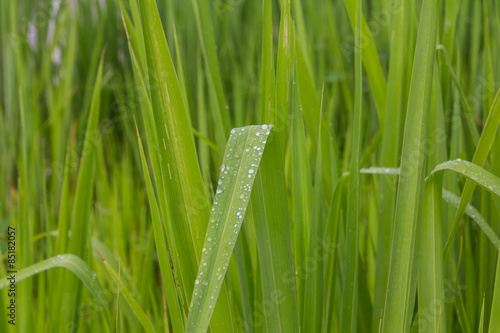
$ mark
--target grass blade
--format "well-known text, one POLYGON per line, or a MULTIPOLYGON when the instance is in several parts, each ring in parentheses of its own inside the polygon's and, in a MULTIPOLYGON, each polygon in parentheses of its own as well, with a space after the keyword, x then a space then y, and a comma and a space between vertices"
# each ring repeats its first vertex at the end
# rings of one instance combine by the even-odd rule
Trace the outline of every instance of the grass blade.
POLYGON ((253 186, 272 126, 262 125, 233 129, 227 144, 216 194, 208 227, 197 277, 194 287, 187 325, 187 332, 203 332, 207 330, 214 307, 241 227, 246 212, 253 186))
POLYGON ((293 265, 288 215, 287 198, 283 158, 277 136, 269 138, 269 143, 261 162, 261 168, 256 179, 255 189, 252 194, 252 210, 254 218, 256 240, 258 252, 262 285, 262 303, 267 305, 258 310, 262 312, 264 329, 268 332, 277 332, 288 333, 299 331, 295 277, 293 265))
POLYGON ((425 156, 425 147, 424 140, 427 129, 427 117, 431 94, 436 42, 437 18, 437 8, 440 2, 439 0, 424 0, 421 11, 416 48, 415 61, 413 68, 405 127, 401 163, 401 170, 397 198, 395 216, 395 225, 386 299, 385 304, 382 332, 407 332, 410 328, 410 324, 407 319, 412 310, 412 297, 411 293, 413 260, 417 220, 421 193, 424 181, 423 175, 425 156))
MULTIPOLYGON (((352 144, 348 193, 346 231, 346 254, 344 274, 344 280, 342 296, 342 310, 340 326, 340 331, 346 333, 350 332, 353 333, 357 331, 358 273, 358 259, 359 253, 358 244, 359 240, 360 198, 359 188, 360 184, 360 177, 359 173, 360 165, 362 138, 362 84, 363 80, 362 71, 362 0, 357 0, 356 4, 355 25, 354 29, 356 42, 355 61, 355 94, 354 121, 352 133, 352 144)), ((381 109, 378 114, 382 114, 381 109)))

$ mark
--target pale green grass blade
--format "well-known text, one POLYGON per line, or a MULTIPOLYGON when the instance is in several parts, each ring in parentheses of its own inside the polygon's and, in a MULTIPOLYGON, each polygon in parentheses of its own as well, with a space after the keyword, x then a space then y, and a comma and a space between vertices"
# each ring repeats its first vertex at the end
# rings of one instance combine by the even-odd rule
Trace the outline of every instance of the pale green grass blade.
MULTIPOLYGON (((492 105, 489 113, 482 133, 479 140, 472 162, 473 163, 479 166, 484 166, 495 139, 496 134, 498 130, 500 122, 500 90, 499 90, 492 105)), ((454 238, 459 229, 460 222, 468 204, 472 197, 475 187, 475 183, 467 179, 462 193, 459 207, 456 213, 448 239, 445 246, 445 255, 450 249, 454 238)))
POLYGON ((395 216, 395 225, 386 299, 385 304, 382 332, 407 332, 410 328, 410 323, 406 320, 413 309, 411 289, 415 238, 420 196, 424 182, 423 175, 425 156, 425 135, 427 127, 427 117, 431 94, 436 41, 437 19, 437 10, 440 0, 425 0, 422 6, 416 48, 415 61, 413 68, 405 127, 401 163, 401 170, 397 198, 395 216))
POLYGON ((483 300, 481 310, 480 317, 479 328, 478 333, 483 333, 484 331, 484 313, 485 301, 485 297, 483 293, 483 300))
POLYGON ((497 262, 494 287, 493 300, 492 304, 489 325, 489 333, 494 333, 500 331, 500 255, 497 254, 497 262))
MULTIPOLYGON (((348 191, 346 230, 346 255, 343 281, 342 302, 342 309, 340 325, 340 332, 348 333, 349 332, 353 333, 357 331, 358 298, 359 250, 358 246, 359 238, 360 206, 360 173, 359 175, 361 153, 362 137, 363 98, 362 95, 363 73, 362 62, 363 56, 362 39, 362 0, 356 0, 355 25, 354 27, 356 44, 355 59, 355 101, 353 121, 350 169, 350 175, 348 191)), ((383 114, 380 109, 379 115, 383 114)))
MULTIPOLYGON (((484 233, 489 239, 496 248, 500 250, 500 239, 495 232, 481 214, 475 207, 470 204, 466 208, 465 212, 477 225, 484 233)), ((446 190, 443 190, 443 199, 452 205, 456 208, 458 208, 460 203, 460 197, 446 190)))
POLYGON ((500 178, 477 165, 470 162, 457 159, 459 160, 448 161, 438 165, 431 173, 432 174, 442 171, 449 170, 454 171, 466 177, 472 181, 495 195, 500 196, 500 178))
MULTIPOLYGON (((233 129, 227 144, 222 166, 216 194, 213 205, 197 277, 194 287, 187 325, 187 332, 203 332, 207 330, 229 263, 248 205, 253 186, 272 126, 268 125, 261 125, 233 129)), ((269 145, 276 144, 276 140, 269 145)))
MULTIPOLYGON (((95 273, 93 273, 85 262, 78 257, 72 254, 62 254, 47 259, 29 266, 18 271, 15 278, 16 279, 16 283, 26 279, 47 270, 59 267, 65 268, 72 272, 91 292, 94 296, 102 309, 107 312, 108 310, 105 305, 105 295, 101 285, 97 279, 95 273)), ((10 285, 10 281, 5 277, 3 277, 0 283, 0 289, 6 288, 10 285)))
POLYGON ((127 301, 131 307, 133 311, 141 323, 144 329, 147 333, 151 333, 156 332, 150 320, 133 297, 123 282, 122 282, 117 273, 107 261, 103 257, 104 264, 106 268, 112 277, 114 282, 118 284, 118 288, 121 293, 127 301))
POLYGON ((270 305, 258 309, 261 315, 260 321, 267 333, 278 332, 288 333, 299 331, 295 277, 293 263, 289 224, 288 209, 283 157, 277 135, 269 137, 269 142, 261 162, 261 168, 257 176, 252 195, 252 209, 254 220, 256 240, 260 265, 260 270, 262 285, 262 304, 270 305))

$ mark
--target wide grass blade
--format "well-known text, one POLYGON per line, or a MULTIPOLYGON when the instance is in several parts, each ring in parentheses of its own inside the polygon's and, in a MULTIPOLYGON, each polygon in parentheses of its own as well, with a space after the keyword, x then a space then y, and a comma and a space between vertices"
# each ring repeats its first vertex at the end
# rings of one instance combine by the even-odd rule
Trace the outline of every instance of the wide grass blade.
POLYGON ((252 210, 254 219, 255 233, 259 259, 262 285, 262 296, 260 304, 267 305, 258 309, 262 315, 264 329, 268 332, 281 332, 286 333, 299 331, 295 275, 293 264, 289 224, 287 197, 283 157, 278 141, 278 136, 271 136, 261 163, 261 168, 257 176, 254 190, 252 194, 252 210))
MULTIPOLYGON (((266 147, 266 143, 273 127, 269 125, 263 125, 233 129, 227 144, 211 215, 203 249, 197 277, 194 287, 187 325, 187 332, 203 332, 207 330, 214 307, 218 297, 241 226, 243 222, 263 153, 266 147)), ((276 144, 278 141, 270 141, 270 145, 276 144)))

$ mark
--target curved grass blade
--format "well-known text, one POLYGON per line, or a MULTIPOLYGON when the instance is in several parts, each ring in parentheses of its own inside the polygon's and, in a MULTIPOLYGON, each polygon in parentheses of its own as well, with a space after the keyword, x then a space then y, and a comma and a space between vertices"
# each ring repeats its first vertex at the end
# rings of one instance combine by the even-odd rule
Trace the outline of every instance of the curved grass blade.
POLYGON ((221 288, 238 235, 246 212, 253 186, 259 167, 266 143, 272 128, 270 124, 260 126, 251 126, 233 129, 227 144, 215 197, 203 249, 197 277, 194 287, 187 325, 187 332, 205 332, 209 325, 211 316, 221 288))
POLYGON ((457 159, 458 160, 448 161, 438 165, 431 173, 431 175, 435 173, 440 171, 449 170, 454 171, 461 174, 482 187, 487 190, 500 197, 500 178, 489 172, 477 165, 470 162, 457 159))
MULTIPOLYGON (((500 89, 497 93, 488 116, 474 155, 471 162, 479 166, 484 166, 486 160, 495 140, 495 138, 500 122, 500 89)), ((449 236, 444 249, 446 255, 450 249, 457 232, 458 232, 461 219, 466 210, 467 205, 471 200, 475 187, 474 182, 467 180, 461 195, 460 204, 457 210, 449 236)))
MULTIPOLYGON (((490 240, 494 246, 498 249, 500 249, 500 239, 478 210, 470 204, 466 208, 465 212, 477 225, 484 233, 490 240)), ((443 199, 458 209, 460 202, 460 197, 444 189, 443 190, 443 199)))
MULTIPOLYGON (((95 275, 84 261, 78 257, 72 254, 62 254, 64 255, 59 255, 49 258, 18 271, 16 275, 16 283, 42 272, 53 268, 60 267, 65 268, 73 272, 95 297, 104 312, 108 312, 105 302, 105 295, 101 285, 100 284, 95 275)), ((7 277, 3 277, 0 282, 0 289, 6 288, 10 283, 7 277)), ((104 317, 109 319, 109 314, 104 317)))

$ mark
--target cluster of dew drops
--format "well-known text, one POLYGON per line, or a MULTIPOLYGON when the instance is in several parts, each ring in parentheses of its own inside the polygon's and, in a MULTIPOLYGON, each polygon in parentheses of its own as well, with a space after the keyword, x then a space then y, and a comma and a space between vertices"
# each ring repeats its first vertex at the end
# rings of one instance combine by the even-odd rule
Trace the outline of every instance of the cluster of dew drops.
POLYGON ((210 255, 219 242, 219 223, 222 219, 222 215, 224 211, 224 207, 218 207, 219 201, 225 190, 227 190, 227 184, 233 183, 239 171, 243 171, 247 180, 242 180, 237 182, 237 191, 241 193, 236 199, 236 203, 230 209, 237 207, 234 219, 226 222, 231 224, 234 231, 226 244, 223 245, 223 261, 225 264, 217 267, 215 275, 218 282, 218 287, 211 291, 209 309, 213 309, 223 278, 226 272, 231 254, 249 202, 253 180, 255 179, 259 163, 263 154, 264 146, 271 129, 273 125, 263 125, 259 126, 251 126, 233 129, 226 148, 226 155, 223 163, 220 169, 220 175, 214 201, 206 240, 202 252, 202 256, 198 276, 195 282, 195 288, 192 301, 193 305, 197 303, 200 313, 201 309, 199 302, 203 297, 204 289, 208 287, 208 282, 205 278, 208 268, 207 262, 210 255), (251 161, 251 163, 245 163, 245 166, 239 166, 239 153, 235 148, 239 141, 238 137, 247 134, 251 127, 255 128, 253 132, 247 139, 243 154, 245 158, 251 161))

